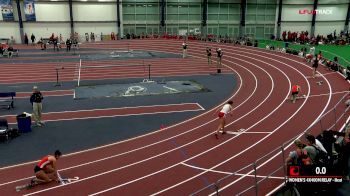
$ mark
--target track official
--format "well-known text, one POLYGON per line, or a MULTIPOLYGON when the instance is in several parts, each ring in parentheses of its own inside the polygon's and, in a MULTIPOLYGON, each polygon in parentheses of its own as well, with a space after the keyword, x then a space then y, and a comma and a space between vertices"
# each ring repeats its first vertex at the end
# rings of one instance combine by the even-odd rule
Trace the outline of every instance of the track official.
POLYGON ((44 125, 41 121, 42 111, 42 103, 43 97, 40 91, 39 91, 37 86, 34 86, 33 89, 33 93, 30 98, 30 102, 32 103, 33 109, 33 115, 36 125, 40 127, 44 125))

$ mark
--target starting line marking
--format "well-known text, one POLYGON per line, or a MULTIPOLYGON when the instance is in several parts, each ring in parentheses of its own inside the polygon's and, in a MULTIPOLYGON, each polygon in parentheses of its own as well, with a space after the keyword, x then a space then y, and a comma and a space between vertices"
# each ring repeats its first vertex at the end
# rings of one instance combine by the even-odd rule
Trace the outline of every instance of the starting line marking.
MULTIPOLYGON (((318 94, 306 96, 307 95, 299 96, 298 95, 297 99, 301 99, 315 97, 325 96, 329 96, 329 93, 326 93, 322 94, 318 94)), ((347 91, 343 91, 333 92, 332 95, 345 93, 349 93, 350 91, 346 90, 347 91)), ((285 99, 291 101, 290 98, 285 99)))
POLYGON ((75 181, 78 181, 80 178, 77 176, 73 178, 69 178, 61 177, 61 176, 57 170, 57 176, 59 180, 61 185, 65 185, 75 181))
MULTIPOLYGON (((254 132, 248 132, 244 131, 247 129, 242 129, 244 128, 240 129, 236 131, 226 131, 227 134, 236 135, 245 133, 243 134, 269 134, 272 132, 258 132, 260 131, 254 132)), ((218 131, 221 133, 222 133, 222 131, 218 131)))

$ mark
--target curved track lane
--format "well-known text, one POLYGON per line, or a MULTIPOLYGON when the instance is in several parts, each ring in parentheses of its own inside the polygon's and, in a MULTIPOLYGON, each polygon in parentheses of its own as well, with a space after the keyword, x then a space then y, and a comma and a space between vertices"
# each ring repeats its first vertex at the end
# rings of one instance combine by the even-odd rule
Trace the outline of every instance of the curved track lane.
MULTIPOLYGON (((148 195, 152 194, 181 195, 189 194, 230 173, 244 168, 236 175, 221 184, 221 192, 225 195, 230 195, 244 191, 254 184, 254 179, 248 175, 242 174, 252 174, 252 167, 243 168, 280 146, 279 145, 302 132, 313 124, 320 116, 327 112, 345 93, 331 94, 335 92, 341 92, 347 90, 349 85, 333 74, 323 75, 321 79, 325 81, 325 85, 321 87, 316 84, 314 79, 307 78, 311 72, 311 68, 295 57, 252 48, 238 47, 227 45, 220 45, 225 54, 223 62, 227 67, 224 71, 233 70, 240 80, 237 92, 228 98, 234 101, 233 117, 228 119, 228 130, 246 129, 241 133, 233 135, 224 135, 217 141, 212 134, 217 125, 216 118, 213 114, 215 108, 205 112, 199 116, 157 132, 126 141, 66 156, 60 162, 60 173, 67 176, 80 176, 80 181, 64 186, 50 185, 38 187, 26 192, 31 195, 41 194, 60 195, 74 192, 78 190, 80 195, 119 195, 123 194, 132 195, 148 195), (287 101, 291 84, 299 83, 303 88, 303 92, 309 97, 294 104, 287 101), (323 94, 325 96, 312 96, 323 94)), ((215 47, 215 43, 191 42, 188 49, 194 61, 198 63, 177 72, 159 65, 159 75, 188 74, 195 72, 200 73, 209 73, 216 70, 206 67, 205 49, 208 44, 215 47), (182 73, 190 70, 191 68, 193 72, 182 73)), ((0 174, 7 177, 0 180, 0 188, 2 193, 15 195, 13 187, 22 183, 32 175, 32 163, 1 169, 0 174)), ((181 42, 164 40, 146 40, 142 41, 130 41, 130 45, 134 50, 147 48, 149 50, 179 53, 177 49, 181 42)), ((265 176, 280 165, 281 161, 276 157, 268 156, 260 161, 258 172, 265 176)), ((282 178, 274 178, 260 185, 259 193, 263 194, 267 193, 282 182, 282 178)), ((110 44, 103 47, 117 48, 118 44, 110 44)), ((90 78, 103 78, 98 73, 90 78)), ((91 44, 84 47, 95 47, 99 44, 91 44)), ((277 173, 276 177, 283 177, 281 173, 277 173)), ((202 194, 212 193, 210 189, 202 194)), ((223 89, 227 85, 232 84, 223 84, 223 89)), ((325 71, 320 69, 321 74, 325 71)))

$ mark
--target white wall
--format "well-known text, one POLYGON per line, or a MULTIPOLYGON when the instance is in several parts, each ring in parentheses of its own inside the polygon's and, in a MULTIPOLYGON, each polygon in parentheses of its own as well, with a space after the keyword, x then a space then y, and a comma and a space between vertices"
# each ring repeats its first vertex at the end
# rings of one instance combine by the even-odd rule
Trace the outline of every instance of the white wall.
MULTIPOLYGON (((309 4, 313 5, 314 1, 312 0, 283 0, 283 4, 309 4)), ((319 0, 318 3, 319 4, 334 4, 345 3, 349 3, 349 1, 347 0, 319 0)))
POLYGON ((20 37, 19 26, 18 22, 0 22, 0 38, 11 38, 9 37, 13 36, 16 42, 19 43, 20 43, 21 38, 20 37))
POLYGON ((30 22, 32 23, 26 22, 28 23, 24 23, 24 33, 27 33, 28 37, 29 36, 33 33, 38 41, 41 37, 44 38, 49 38, 51 35, 53 33, 58 36, 60 34, 62 34, 63 38, 66 39, 69 37, 70 33, 70 24, 68 23, 50 23, 30 22))
POLYGON ((318 2, 319 6, 321 4, 338 4, 342 3, 346 4, 350 2, 347 0, 319 0, 318 2))
POLYGON ((331 27, 329 22, 316 22, 315 27, 315 35, 319 34, 322 35, 327 35, 334 32, 335 29, 336 31, 336 33, 339 34, 340 32, 340 31, 344 30, 344 23, 346 22, 332 22, 331 27))
POLYGON ((117 7, 116 3, 110 4, 94 4, 86 3, 82 4, 82 3, 77 4, 77 3, 73 4, 73 15, 74 21, 116 21, 117 19, 117 7))
POLYGON ((69 7, 68 3, 46 3, 48 4, 40 3, 35 3, 36 19, 38 21, 70 21, 70 18, 69 7))
MULTIPOLYGON (((318 14, 316 18, 316 21, 344 21, 343 24, 345 24, 346 15, 347 15, 348 6, 340 5, 333 6, 325 5, 319 5, 317 9, 319 10, 326 9, 331 11, 331 14, 327 15, 323 14, 318 14)), ((332 24, 333 26, 333 23, 332 24)))
POLYGON ((111 32, 117 33, 117 26, 116 22, 99 22, 97 23, 75 23, 74 25, 74 29, 79 35, 81 39, 85 39, 85 33, 89 33, 89 36, 91 32, 95 33, 95 36, 97 36, 96 41, 100 40, 101 31, 103 35, 109 34, 110 36, 111 32))
POLYGON ((281 20, 284 21, 312 21, 312 15, 310 14, 299 14, 299 10, 303 10, 305 9, 309 10, 313 9, 313 6, 311 5, 283 5, 282 11, 282 15, 281 20))
POLYGON ((297 32, 306 31, 310 32, 311 30, 311 22, 285 22, 281 23, 281 34, 284 31, 293 31, 297 32))
MULTIPOLYGON (((282 16, 281 31, 306 31, 306 30, 310 32, 311 28, 312 14, 299 14, 299 10, 313 10, 313 5, 309 4, 310 5, 305 5, 306 1, 302 2, 305 4, 295 4, 301 2, 301 0, 286 0, 282 3, 294 3, 294 5, 283 5, 282 16)), ((336 29, 338 34, 344 28, 345 20, 348 8, 347 4, 335 4, 331 5, 318 5, 318 10, 331 10, 331 14, 316 14, 315 34, 326 35, 331 33, 336 29)), ((335 1, 329 0, 322 0, 318 3, 330 3, 335 1)), ((343 2, 343 0, 339 0, 337 3, 343 2)))
POLYGON ((283 4, 298 4, 302 5, 300 4, 306 5, 304 4, 309 4, 313 5, 313 2, 315 1, 311 0, 283 0, 283 4))

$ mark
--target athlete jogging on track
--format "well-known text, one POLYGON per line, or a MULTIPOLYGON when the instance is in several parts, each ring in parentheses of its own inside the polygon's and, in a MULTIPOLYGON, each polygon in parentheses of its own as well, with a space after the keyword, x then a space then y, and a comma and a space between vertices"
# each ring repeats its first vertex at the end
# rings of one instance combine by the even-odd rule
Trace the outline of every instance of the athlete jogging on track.
POLYGON ((39 181, 42 183, 47 183, 52 181, 53 180, 59 181, 58 180, 56 163, 57 161, 61 156, 63 154, 58 150, 56 150, 54 154, 55 155, 48 155, 42 158, 36 166, 35 165, 34 172, 36 177, 38 181, 39 181))
POLYGON ((232 107, 233 101, 230 100, 223 106, 221 110, 220 109, 220 108, 214 113, 218 113, 219 123, 218 129, 217 130, 215 134, 215 136, 218 140, 219 139, 218 135, 221 130, 223 135, 224 133, 225 135, 226 131, 224 131, 225 123, 226 125, 225 119, 227 114, 230 114, 231 117, 233 115, 230 112, 232 111, 232 107), (218 111, 220 110, 220 112, 218 111))

